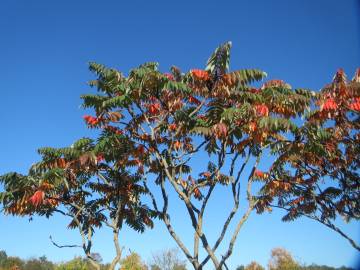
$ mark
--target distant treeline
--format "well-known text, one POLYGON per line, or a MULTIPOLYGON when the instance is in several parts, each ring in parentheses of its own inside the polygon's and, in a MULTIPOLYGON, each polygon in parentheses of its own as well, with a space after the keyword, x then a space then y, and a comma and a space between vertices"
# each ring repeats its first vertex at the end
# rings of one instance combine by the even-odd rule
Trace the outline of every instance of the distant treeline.
MULTIPOLYGON (((44 256, 24 260, 18 257, 8 256, 6 252, 0 250, 0 270, 94 270, 94 268, 85 258, 77 257, 69 261, 60 263, 54 263, 50 261, 44 256)), ((132 253, 123 259, 121 263, 121 270, 186 270, 185 262, 180 259, 176 250, 165 250, 154 255, 152 260, 147 266, 137 253, 132 253), (167 265, 171 263, 171 267, 163 265, 165 261, 167 265)), ((344 266, 337 268, 324 265, 318 265, 314 264, 310 265, 302 265, 294 260, 290 253, 284 249, 278 248, 272 250, 271 257, 266 268, 254 261, 245 266, 243 265, 238 266, 235 270, 263 270, 267 269, 272 270, 356 270, 356 269, 344 266)), ((109 264, 101 264, 101 270, 106 270, 109 268, 109 264)), ((101 257, 98 257, 99 261, 101 261, 101 257)))
MULTIPOLYGON (((48 260, 45 255, 38 258, 32 258, 25 260, 18 257, 11 256, 7 256, 6 251, 0 251, 0 270, 94 270, 94 268, 88 263, 86 259, 80 257, 76 257, 68 262, 58 263, 54 263, 48 260)), ((107 269, 107 265, 103 265, 103 270, 107 269)))

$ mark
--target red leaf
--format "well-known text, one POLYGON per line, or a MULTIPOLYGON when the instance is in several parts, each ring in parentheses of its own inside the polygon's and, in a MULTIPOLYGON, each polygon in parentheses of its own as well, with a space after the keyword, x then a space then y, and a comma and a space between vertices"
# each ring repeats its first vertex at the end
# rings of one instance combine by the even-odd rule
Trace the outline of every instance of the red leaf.
POLYGON ((169 73, 164 73, 164 76, 168 79, 172 81, 174 81, 175 80, 173 75, 169 73))
POLYGON ((193 77, 197 78, 195 79, 206 81, 210 79, 209 75, 207 71, 196 69, 194 69, 190 71, 193 77))
POLYGON ((97 162, 100 162, 104 160, 105 159, 103 155, 102 154, 98 154, 96 158, 97 162))
POLYGON ((160 109, 160 104, 158 103, 154 103, 156 104, 152 104, 149 106, 149 110, 150 114, 154 115, 159 113, 160 109))
POLYGON ((44 200, 45 194, 43 191, 39 190, 37 191, 31 196, 29 200, 31 204, 37 207, 42 204, 43 204, 44 200))
POLYGON ((255 105, 255 110, 258 116, 268 116, 269 112, 269 111, 268 107, 264 104, 259 104, 261 105, 255 105))
POLYGON ((179 150, 181 147, 182 143, 179 141, 175 141, 174 145, 174 149, 177 150, 179 150))
POLYGON ((335 110, 339 107, 338 106, 333 98, 328 98, 322 105, 320 109, 323 110, 327 111, 331 110, 335 110))
POLYGON ((89 115, 86 115, 83 117, 85 121, 88 125, 93 126, 97 124, 98 124, 100 119, 89 115))
POLYGON ((169 130, 171 131, 175 131, 177 127, 178 126, 174 123, 173 123, 169 125, 169 130))
POLYGON ((192 96, 190 96, 188 100, 190 101, 188 102, 198 105, 202 104, 201 103, 198 99, 192 96))
POLYGON ((219 123, 213 126, 213 130, 217 138, 226 138, 227 134, 228 134, 228 130, 227 126, 223 123, 219 123))
POLYGON ((355 98, 353 103, 352 103, 349 105, 350 109, 358 111, 360 111, 360 97, 356 98, 355 98))

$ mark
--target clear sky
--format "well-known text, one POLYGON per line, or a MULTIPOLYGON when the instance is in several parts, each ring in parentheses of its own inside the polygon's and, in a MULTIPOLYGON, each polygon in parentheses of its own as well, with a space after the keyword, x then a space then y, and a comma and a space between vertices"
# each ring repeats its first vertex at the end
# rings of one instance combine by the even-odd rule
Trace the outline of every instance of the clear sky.
MULTIPOLYGON (((44 146, 67 146, 80 137, 94 135, 83 124, 80 94, 92 91, 85 83, 92 77, 86 66, 89 61, 94 61, 126 71, 146 61, 158 61, 165 72, 173 63, 184 70, 191 68, 202 68, 214 48, 228 39, 233 42, 231 69, 259 68, 267 72, 270 78, 281 78, 295 87, 305 87, 317 90, 330 81, 337 68, 342 67, 352 77, 356 67, 360 67, 360 1, 315 0, 181 1, 114 1, 71 0, 54 1, 0 0, 0 11, 0 174, 14 170, 25 173, 30 164, 39 159, 35 149, 44 146)), ((270 215, 252 215, 242 231, 229 264, 231 268, 255 260, 266 266, 272 247, 282 246, 292 252, 301 262, 322 264, 355 266, 359 254, 344 239, 320 225, 303 218, 292 223, 281 223, 279 212, 270 215)), ((29 223, 26 219, 0 216, 0 249, 6 250, 9 255, 16 255, 24 258, 44 255, 55 261, 68 260, 76 254, 81 254, 81 250, 61 249, 52 246, 48 238, 50 234, 59 242, 76 243, 79 239, 77 233, 66 229, 67 222, 60 218, 49 219, 37 218, 29 223)), ((126 229, 121 235, 121 244, 137 252, 147 261, 151 256, 152 252, 175 245, 162 224, 156 224, 156 228, 141 235, 126 229)), ((218 231, 216 220, 227 206, 224 196, 216 196, 210 206, 213 210, 209 216, 208 233, 215 235, 218 231)), ((183 233, 186 244, 191 242, 189 222, 175 201, 173 205, 175 227, 183 233)), ((109 261, 113 253, 109 233, 100 231, 96 236, 95 251, 101 252, 105 261, 109 261)), ((346 232, 360 241, 359 223, 352 223, 345 226, 340 222, 346 232)))

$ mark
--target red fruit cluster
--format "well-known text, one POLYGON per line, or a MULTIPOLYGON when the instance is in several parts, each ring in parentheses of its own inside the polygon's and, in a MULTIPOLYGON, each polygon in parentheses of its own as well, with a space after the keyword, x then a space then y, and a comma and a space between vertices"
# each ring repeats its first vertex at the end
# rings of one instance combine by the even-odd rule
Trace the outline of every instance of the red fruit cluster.
POLYGON ((190 71, 193 77, 197 78, 195 79, 206 81, 210 79, 208 72, 203 70, 198 69, 194 69, 190 71))
POLYGON ((45 194, 42 190, 39 190, 37 191, 30 197, 29 202, 36 207, 37 207, 42 204, 43 204, 44 200, 45 194))
POLYGON ((338 105, 337 104, 333 98, 328 98, 322 105, 320 109, 326 111, 332 110, 336 110, 338 107, 338 105))
POLYGON ((259 104, 261 105, 255 105, 255 110, 258 116, 268 116, 269 112, 269 111, 268 107, 264 104, 259 104))
POLYGON ((86 115, 83 117, 86 123, 91 126, 97 125, 99 122, 99 118, 94 117, 89 115, 86 115))

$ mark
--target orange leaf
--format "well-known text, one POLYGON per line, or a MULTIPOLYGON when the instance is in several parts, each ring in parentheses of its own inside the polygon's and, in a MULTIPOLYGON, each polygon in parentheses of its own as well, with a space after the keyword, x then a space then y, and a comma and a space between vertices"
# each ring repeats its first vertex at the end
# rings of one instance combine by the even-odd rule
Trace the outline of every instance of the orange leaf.
POLYGON ((43 204, 44 200, 45 194, 43 191, 39 190, 37 191, 31 196, 29 200, 31 204, 35 206, 36 207, 37 207, 42 204, 43 204))

